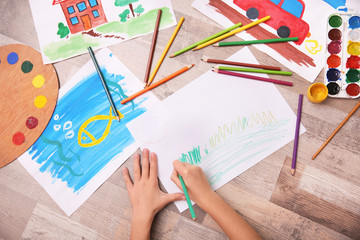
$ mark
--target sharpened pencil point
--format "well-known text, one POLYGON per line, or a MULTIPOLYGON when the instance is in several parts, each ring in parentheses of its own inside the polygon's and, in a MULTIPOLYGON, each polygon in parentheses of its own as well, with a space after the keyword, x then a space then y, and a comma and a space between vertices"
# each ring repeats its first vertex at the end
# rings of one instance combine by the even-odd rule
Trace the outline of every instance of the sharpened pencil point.
POLYGON ((118 116, 116 116, 116 118, 120 123, 120 117, 118 116))
POLYGON ((172 58, 176 56, 175 55, 173 54, 168 57, 172 58))
POLYGON ((207 62, 208 58, 203 58, 201 59, 203 62, 207 62))
POLYGON ((219 43, 215 43, 214 45, 213 43, 213 46, 218 47, 219 45, 219 43))
POLYGON ((291 174, 293 177, 295 173, 295 169, 291 169, 291 174))

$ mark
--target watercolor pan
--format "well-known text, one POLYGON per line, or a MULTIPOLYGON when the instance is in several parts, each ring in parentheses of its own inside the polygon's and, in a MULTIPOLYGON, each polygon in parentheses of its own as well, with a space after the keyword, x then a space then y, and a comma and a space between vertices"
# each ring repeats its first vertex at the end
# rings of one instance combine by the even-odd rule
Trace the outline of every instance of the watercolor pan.
POLYGON ((330 15, 327 22, 327 40, 325 72, 324 77, 324 82, 328 89, 328 96, 340 98, 356 98, 360 97, 360 19, 360 14, 340 13, 335 13, 330 15))

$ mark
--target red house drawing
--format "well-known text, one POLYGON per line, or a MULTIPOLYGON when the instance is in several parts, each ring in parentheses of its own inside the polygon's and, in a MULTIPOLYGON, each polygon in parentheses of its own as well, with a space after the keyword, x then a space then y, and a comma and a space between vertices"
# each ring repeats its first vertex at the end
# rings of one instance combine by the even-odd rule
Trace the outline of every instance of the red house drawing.
POLYGON ((98 26, 102 24, 107 23, 107 20, 100 0, 54 0, 52 5, 60 4, 68 25, 71 33, 74 34, 82 31, 86 31, 94 27, 98 26))

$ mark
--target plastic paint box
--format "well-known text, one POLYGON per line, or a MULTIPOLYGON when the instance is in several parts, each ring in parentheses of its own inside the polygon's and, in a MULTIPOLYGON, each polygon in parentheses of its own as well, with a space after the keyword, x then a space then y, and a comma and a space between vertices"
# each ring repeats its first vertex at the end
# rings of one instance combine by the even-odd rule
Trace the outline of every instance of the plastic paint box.
POLYGON ((324 83, 328 89, 328 96, 340 98, 356 98, 360 97, 360 19, 360 14, 353 14, 335 13, 330 15, 327 22, 327 40, 325 72, 324 83))

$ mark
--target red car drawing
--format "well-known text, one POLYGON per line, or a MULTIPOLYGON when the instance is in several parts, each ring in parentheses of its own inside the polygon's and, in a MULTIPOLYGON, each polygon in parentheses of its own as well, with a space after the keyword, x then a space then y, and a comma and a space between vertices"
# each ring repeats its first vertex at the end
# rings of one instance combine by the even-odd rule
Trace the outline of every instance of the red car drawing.
POLYGON ((309 32, 309 26, 306 22, 301 19, 303 15, 305 8, 305 3, 301 0, 233 0, 233 3, 241 8, 246 11, 246 14, 249 19, 263 18, 264 17, 270 15, 271 18, 267 21, 265 23, 273 28, 277 31, 278 36, 282 38, 289 37, 297 37, 300 39, 295 42, 298 46, 302 43, 307 36, 309 32))

